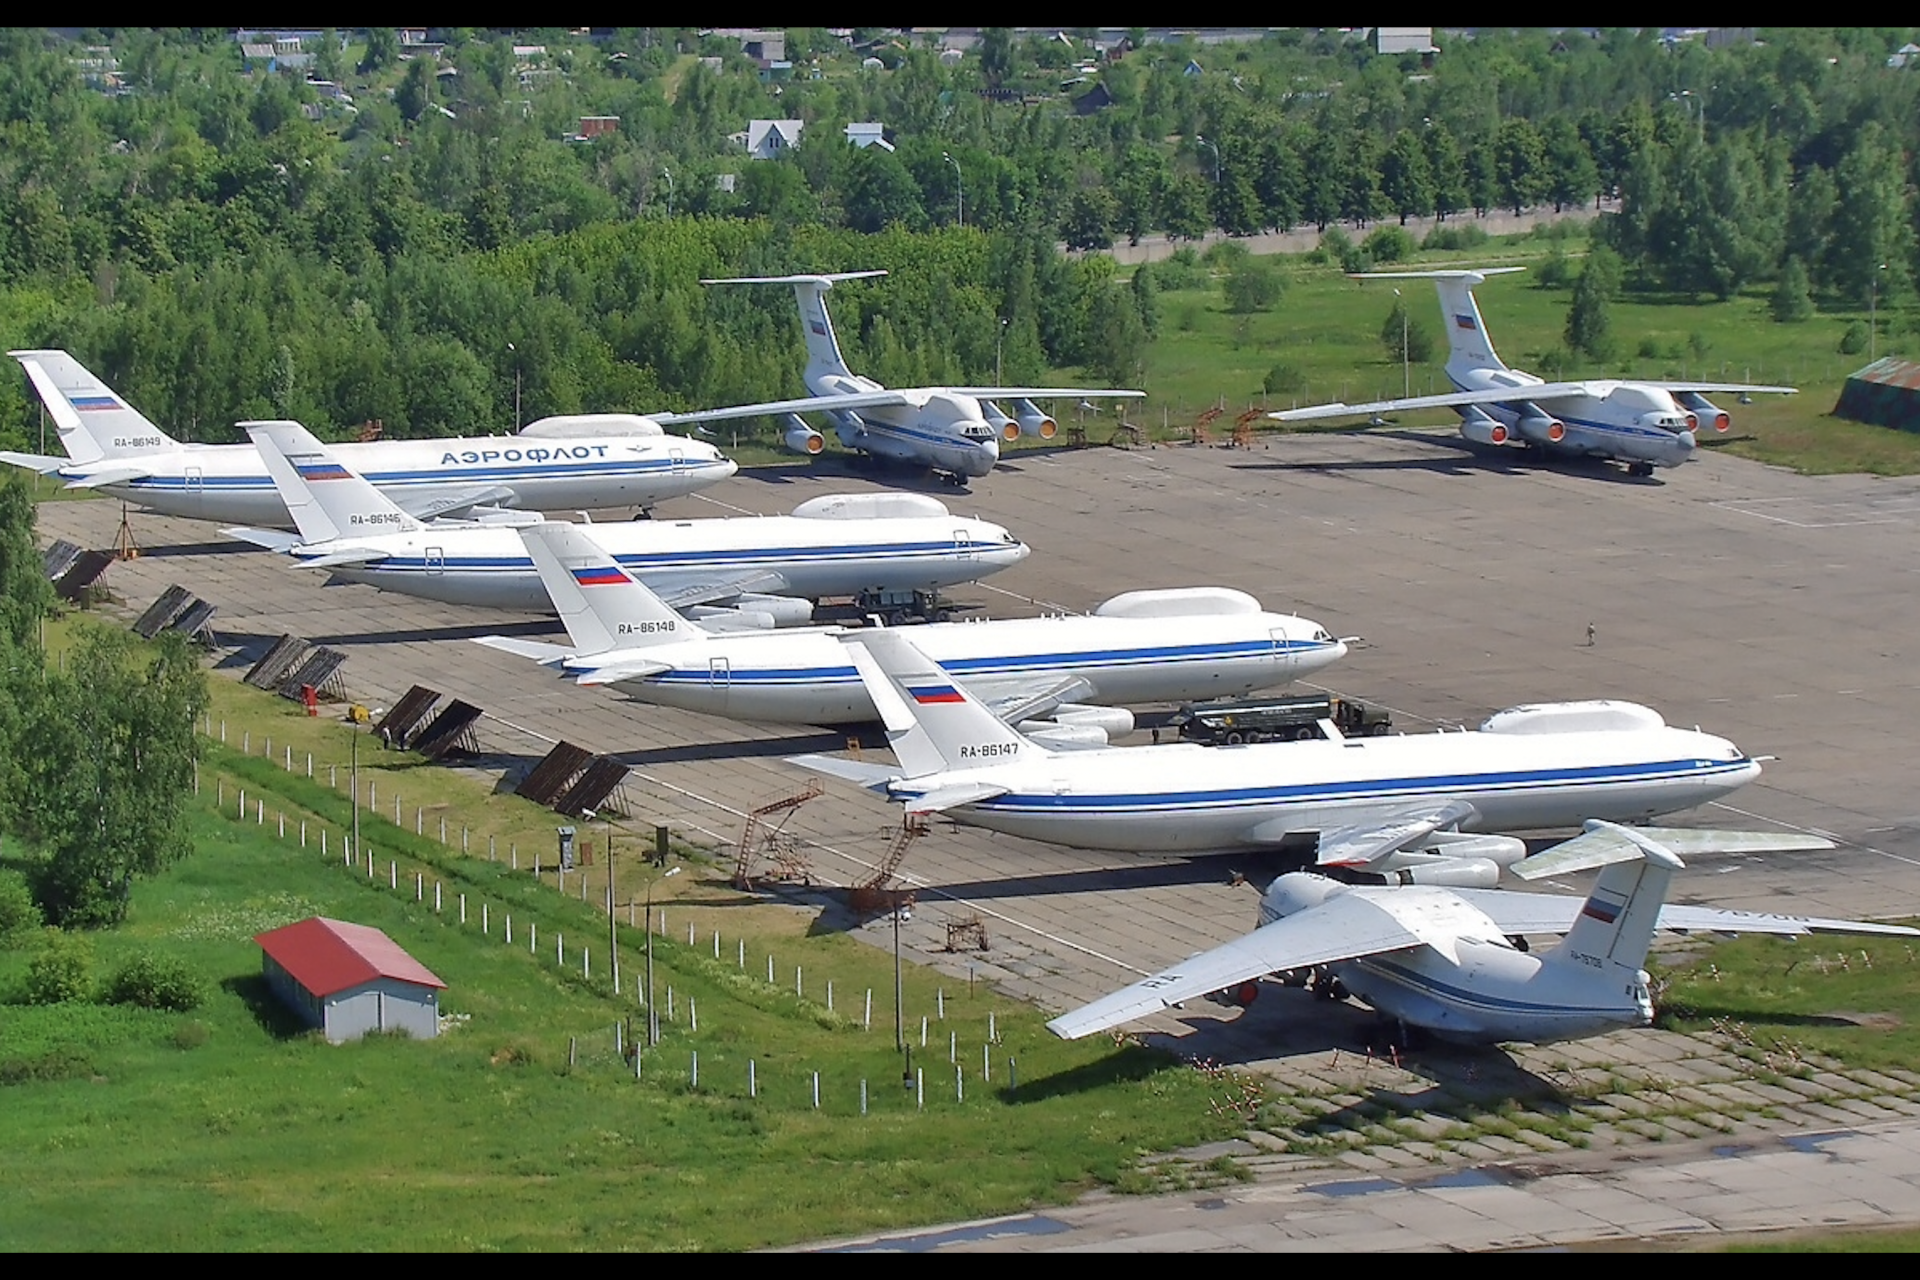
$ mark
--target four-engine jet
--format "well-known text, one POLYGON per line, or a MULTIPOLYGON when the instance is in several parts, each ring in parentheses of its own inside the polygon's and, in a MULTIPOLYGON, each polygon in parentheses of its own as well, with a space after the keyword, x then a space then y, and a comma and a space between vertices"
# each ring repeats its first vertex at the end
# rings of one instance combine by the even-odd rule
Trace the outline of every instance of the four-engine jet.
POLYGON ((1667 726, 1653 710, 1624 702, 1561 703, 1508 709, 1474 731, 1346 739, 1324 721, 1325 740, 1217 747, 1180 744, 1054 752, 1007 727, 896 630, 843 636, 888 732, 898 767, 813 755, 793 762, 879 789, 914 813, 942 812, 962 823, 1078 848, 1155 854, 1225 852, 1317 835, 1317 861, 1406 883, 1487 886, 1526 853, 1523 841, 1503 833, 1576 825, 1588 817, 1638 821, 1723 797, 1759 776, 1762 766, 1723 738, 1667 726))
MULTIPOLYGON (((1347 885, 1312 873, 1288 873, 1275 880, 1260 901, 1260 926, 1253 933, 1198 955, 1049 1022, 1049 1029, 1069 1040, 1122 1025, 1200 995, 1240 1006, 1253 1002, 1262 977, 1272 973, 1334 999, 1353 995, 1398 1024, 1399 1039, 1419 1030, 1462 1043, 1554 1042, 1651 1024, 1654 1013, 1644 964, 1655 930, 1801 935, 1818 932, 1915 937, 1920 931, 1900 926, 1665 904, 1672 873, 1684 866, 1658 833, 1589 820, 1586 833, 1543 856, 1596 840, 1627 852, 1608 856, 1590 894, 1581 897, 1488 890, 1347 885), (1539 955, 1525 950, 1525 936, 1564 933, 1561 945, 1539 955)), ((1683 832, 1699 847, 1756 848, 1766 833, 1683 832)), ((1781 834, 1767 848, 1831 848, 1829 841, 1781 834)))
MULTIPOLYGON (((1309 675, 1344 655, 1346 646, 1313 621, 1264 611, 1250 595, 1221 587, 1131 592, 1104 603, 1093 615, 934 624, 914 629, 915 642, 1000 715, 1034 738, 1058 746, 1106 745, 1109 735, 1132 731, 1133 717, 1123 704, 1198 699, 1253 691, 1309 675)), ((715 635, 674 612, 599 544, 606 527, 550 522, 518 529, 573 643, 567 647, 506 637, 482 637, 477 642, 554 665, 581 684, 609 684, 638 701, 746 720, 774 723, 835 724, 872 721, 875 708, 835 628, 715 635)))
MULTIPOLYGON (((343 464, 357 471, 408 513, 422 519, 488 507, 572 510, 651 505, 708 487, 734 474, 738 467, 709 443, 667 434, 652 420, 632 414, 593 414, 544 419, 515 436, 370 441, 332 446, 343 464)), ((5 452, 0 460, 63 479, 69 488, 94 489, 163 514, 238 523, 285 526, 291 518, 253 444, 185 444, 169 436, 63 350, 14 351, 55 423, 68 458, 5 452)))
POLYGON ((796 415, 820 410, 829 419, 844 447, 880 458, 934 470, 958 484, 988 474, 998 461, 1001 440, 1011 442, 1024 435, 1050 440, 1057 432, 1055 421, 1031 402, 1037 398, 1141 398, 1145 393, 1135 390, 1029 387, 928 387, 890 390, 849 370, 838 344, 824 299, 833 282, 887 274, 882 271, 704 280, 706 284, 788 284, 795 288, 808 354, 804 380, 812 395, 795 399, 654 417, 663 424, 693 423, 762 415, 784 415, 784 445, 794 452, 816 456, 825 448, 824 436, 796 415), (1014 402, 1011 416, 999 407, 998 399, 1014 402))
POLYGON ((1606 379, 1547 382, 1533 374, 1510 368, 1495 354, 1472 289, 1490 276, 1524 270, 1518 267, 1368 273, 1351 277, 1360 280, 1427 279, 1435 281, 1451 350, 1445 372, 1456 391, 1352 405, 1335 403, 1271 413, 1268 418, 1291 422, 1446 407, 1459 409, 1461 434, 1477 444, 1517 446, 1560 455, 1578 455, 1623 461, 1631 475, 1650 476, 1655 468, 1676 466, 1694 454, 1698 434, 1707 427, 1724 434, 1731 427, 1731 415, 1705 398, 1704 392, 1751 393, 1794 393, 1795 387, 1701 381, 1606 379))
MULTIPOLYGON (((812 602, 824 596, 933 591, 986 576, 1024 560, 1029 549, 998 524, 952 515, 935 499, 913 494, 876 494, 812 499, 787 516, 624 522, 595 526, 613 557, 677 606, 726 603, 755 625, 807 622, 812 602)), ((238 528, 224 531, 350 581, 444 602, 538 612, 553 608, 533 562, 511 524, 465 522, 422 523, 401 510, 353 472, 297 422, 243 423, 279 485, 300 533, 238 528)))

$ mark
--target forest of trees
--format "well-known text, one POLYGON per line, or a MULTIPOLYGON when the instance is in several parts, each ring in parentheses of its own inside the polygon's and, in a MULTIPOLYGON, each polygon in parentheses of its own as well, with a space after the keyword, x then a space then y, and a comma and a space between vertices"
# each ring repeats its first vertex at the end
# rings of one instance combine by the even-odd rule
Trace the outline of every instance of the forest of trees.
MULTIPOLYGON (((800 363, 790 300, 700 287, 703 275, 884 267, 892 276, 836 290, 836 317, 855 365, 885 382, 983 381, 1000 361, 1012 381, 1071 365, 1116 383, 1136 383, 1152 326, 1151 289, 1117 289, 1110 259, 1059 253, 1135 237, 1346 225, 1618 198, 1597 234, 1620 259, 1624 287, 1714 297, 1781 283, 1819 304, 1895 303, 1913 290, 1920 70, 1886 65, 1909 31, 1762 29, 1759 42, 1665 44, 1651 31, 1442 33, 1437 58, 1381 57, 1337 31, 1290 30, 1235 47, 1144 40, 1117 59, 1091 56, 1088 31, 1028 36, 997 28, 956 63, 910 33, 788 31, 792 77, 767 81, 733 41, 691 30, 444 32, 441 55, 407 56, 392 29, 325 34, 304 71, 248 67, 232 31, 102 30, 73 42, 44 29, 0 29, 0 328, 10 345, 69 347, 165 427, 195 439, 231 439, 236 418, 292 415, 330 436, 375 419, 393 436, 510 429, 518 376, 525 420, 560 411, 680 409, 797 394, 800 363), (750 162, 730 136, 766 116, 805 120, 804 140, 779 159, 750 162), (850 147, 841 130, 861 119, 885 122, 896 149, 850 147), (569 141, 584 115, 618 115, 618 128, 588 141, 569 141), (111 48, 117 82, 82 64, 90 45, 111 48), (1111 103, 1081 116, 1072 101, 1098 84, 1111 103), (350 92, 350 108, 312 80, 350 92)), ((37 412, 22 380, 0 396, 0 439, 19 445, 36 436, 37 412)))

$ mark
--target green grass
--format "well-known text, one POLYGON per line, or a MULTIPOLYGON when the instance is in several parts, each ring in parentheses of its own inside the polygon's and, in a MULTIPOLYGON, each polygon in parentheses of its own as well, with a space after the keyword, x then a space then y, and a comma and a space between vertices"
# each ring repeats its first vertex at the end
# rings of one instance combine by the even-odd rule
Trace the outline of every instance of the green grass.
POLYGON ((640 933, 621 927, 625 996, 614 997, 605 978, 606 916, 506 869, 363 816, 363 837, 379 857, 375 879, 317 855, 317 823, 345 826, 345 799, 265 762, 210 746, 193 812, 195 855, 139 887, 126 925, 95 937, 97 977, 139 947, 188 961, 212 993, 202 1008, 180 1015, 92 1004, 33 1007, 16 1004, 31 946, 0 955, 0 1081, 0 1128, 10 1158, 0 1176, 0 1237, 17 1249, 735 1249, 1014 1210, 1124 1179, 1139 1154, 1222 1136, 1207 1077, 1144 1050, 1056 1041, 1030 1008, 911 967, 905 979, 907 1021, 927 1086, 924 1112, 903 1089, 891 1031, 891 959, 846 937, 760 930, 768 912, 695 865, 669 918, 669 936, 699 918, 699 945, 655 939, 658 991, 674 986, 677 1014, 636 1080, 612 1051, 612 1023, 636 1012, 631 983, 642 969, 640 933), (385 1038, 332 1047, 291 1023, 264 994, 253 934, 318 912, 380 926, 449 983, 441 1010, 467 1019, 431 1043, 385 1038), (210 809, 219 779, 267 799, 264 826, 210 809), (278 812, 309 815, 311 849, 275 839, 278 812), (979 1076, 989 1011, 1000 1035, 991 1085, 979 1076), (968 1089, 956 1103, 946 1033, 957 1033, 968 1089), (934 1014, 938 988, 947 1002, 924 1054, 917 1049, 919 1017, 934 1014), (874 1029, 860 1027, 864 989, 875 990, 874 1029), (580 977, 580 944, 596 949, 594 977, 580 977), (552 938, 564 931, 569 965, 555 966, 552 938), (757 1061, 759 1098, 747 1098, 747 1059, 757 1061), (811 1072, 822 1073, 822 1108, 811 1107, 811 1072), (807 998, 794 996, 794 965, 805 967, 807 998), (702 1087, 689 1089, 688 1066, 698 1050, 702 1087), (388 889, 387 858, 398 861, 401 891, 388 889), (1006 1089, 1007 1058, 1018 1060, 1019 1089, 1006 1089), (413 901, 413 870, 426 875, 425 901, 413 901), (685 1023, 688 998, 698 1001, 699 1033, 685 1023), (870 1114, 859 1115, 860 1079, 869 1081, 870 1114), (746 969, 736 967, 736 936, 748 939, 746 969), (776 955, 778 982, 764 981, 767 953, 776 955), (432 911, 433 881, 443 882, 443 912, 432 911), (712 959, 711 929, 723 933, 722 960, 712 959), (490 936, 480 933, 480 901, 489 902, 490 936), (468 894, 468 924, 458 924, 458 893, 468 894), (531 922, 539 924, 539 953, 525 945, 531 922), (822 1003, 828 979, 836 984, 835 1012, 822 1003), (510 910, 516 943, 500 937, 510 910))
POLYGON ((1920 1059, 1920 953, 1905 939, 1811 937, 1794 941, 1745 936, 1718 944, 1697 960, 1662 975, 1669 983, 1661 1003, 1661 1023, 1682 1031, 1719 1031, 1747 1044, 1749 1055, 1782 1071, 1793 1071, 1806 1053, 1825 1055, 1853 1068, 1911 1070, 1920 1059))

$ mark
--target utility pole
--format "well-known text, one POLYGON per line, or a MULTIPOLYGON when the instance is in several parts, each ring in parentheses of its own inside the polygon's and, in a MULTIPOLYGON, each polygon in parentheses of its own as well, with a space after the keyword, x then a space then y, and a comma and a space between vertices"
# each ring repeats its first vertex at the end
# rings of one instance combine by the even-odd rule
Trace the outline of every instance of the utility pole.
POLYGON ((904 1023, 899 930, 901 906, 896 896, 894 903, 892 928, 893 933, 894 990, 896 1033, 896 1050, 904 1052, 906 1047, 904 1036, 904 1023))
POLYGON ((964 228, 964 195, 961 170, 958 163, 950 153, 943 153, 944 158, 954 167, 956 175, 957 226, 964 228))
POLYGON ((659 1026, 654 997, 653 941, 654 925, 651 909, 651 894, 658 882, 680 873, 681 867, 674 867, 649 881, 646 896, 646 974, 648 1025, 648 1042, 650 1046, 657 1045, 659 1038, 659 1026))
POLYGON ((357 783, 357 744, 359 735, 357 727, 350 721, 351 744, 350 753, 350 791, 352 815, 352 855, 357 858, 360 854, 360 816, 357 783))
POLYGON ((614 992, 618 993, 620 988, 620 977, 617 941, 617 922, 615 914, 615 862, 612 823, 607 823, 606 850, 608 876, 606 894, 606 902, 609 930, 609 952, 614 992))
POLYGON ((1403 370, 1403 398, 1410 398, 1410 372, 1408 327, 1409 321, 1408 312, 1400 290, 1396 288, 1394 292, 1402 322, 1403 370))

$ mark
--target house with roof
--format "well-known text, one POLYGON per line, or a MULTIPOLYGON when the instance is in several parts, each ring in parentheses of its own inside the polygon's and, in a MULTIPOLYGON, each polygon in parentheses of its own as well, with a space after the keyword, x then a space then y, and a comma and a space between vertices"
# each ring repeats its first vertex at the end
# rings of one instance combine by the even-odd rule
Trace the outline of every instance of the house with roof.
POLYGON ((288 1008, 324 1033, 329 1042, 340 1043, 375 1032, 402 1031, 415 1038, 432 1038, 438 1034, 438 992, 447 985, 377 928, 315 916, 254 937, 263 950, 262 970, 269 987, 288 1008))
POLYGON ((845 126, 845 136, 850 144, 861 149, 876 145, 889 152, 896 150, 894 144, 885 137, 885 125, 880 122, 852 122, 845 126))
POLYGON ((804 127, 804 121, 795 119, 776 120, 752 120, 744 134, 731 135, 744 144, 751 159, 773 159, 799 144, 804 127))

